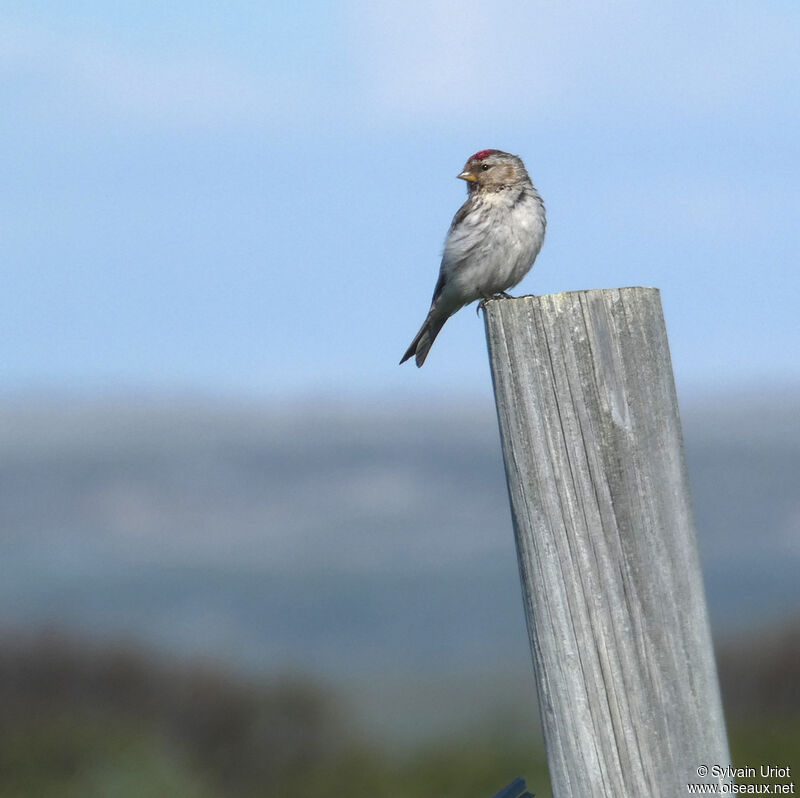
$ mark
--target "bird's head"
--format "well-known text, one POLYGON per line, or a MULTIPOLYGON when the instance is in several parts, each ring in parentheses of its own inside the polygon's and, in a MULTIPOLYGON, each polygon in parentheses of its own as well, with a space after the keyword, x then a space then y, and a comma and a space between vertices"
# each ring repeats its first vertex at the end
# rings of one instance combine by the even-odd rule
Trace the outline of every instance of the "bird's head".
POLYGON ((476 190, 496 191, 508 187, 516 185, 528 179, 527 172, 521 159, 517 156, 501 151, 493 149, 479 151, 469 158, 463 170, 457 177, 468 182, 468 186, 470 193, 476 190))

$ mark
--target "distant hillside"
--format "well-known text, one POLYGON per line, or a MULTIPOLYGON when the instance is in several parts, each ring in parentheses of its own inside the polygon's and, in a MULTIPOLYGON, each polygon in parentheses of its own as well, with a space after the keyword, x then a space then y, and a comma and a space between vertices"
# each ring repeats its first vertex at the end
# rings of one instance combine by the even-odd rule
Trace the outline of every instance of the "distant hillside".
MULTIPOLYGON (((331 409, 310 405, 293 409, 146 403, 138 407, 117 405, 10 405, 0 408, 0 624, 10 626, 52 624, 100 635, 128 635, 171 651, 220 655, 248 669, 296 668, 314 674, 520 670, 528 661, 509 512, 493 407, 450 410, 393 406, 331 409)), ((724 634, 784 617, 800 607, 800 396, 740 401, 729 407, 711 402, 683 408, 686 444, 707 587, 715 630, 724 634)))

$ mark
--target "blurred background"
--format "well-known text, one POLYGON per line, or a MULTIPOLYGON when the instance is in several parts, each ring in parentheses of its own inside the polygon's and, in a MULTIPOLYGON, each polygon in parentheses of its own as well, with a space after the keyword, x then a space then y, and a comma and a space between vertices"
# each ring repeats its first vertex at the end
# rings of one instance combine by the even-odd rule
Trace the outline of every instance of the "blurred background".
POLYGON ((704 572, 735 763, 800 765, 800 325, 799 318, 800 9, 795 2, 617 2, 612 4, 492 2, 323 3, 49 2, 4 3, 0 21, 0 282, 0 796, 490 796, 519 774, 540 797, 548 793, 482 323, 469 308, 448 322, 423 369, 396 365, 427 311, 446 229, 465 192, 455 175, 475 150, 494 147, 521 154, 548 207, 548 239, 520 294, 652 284, 662 291, 681 408, 704 572))

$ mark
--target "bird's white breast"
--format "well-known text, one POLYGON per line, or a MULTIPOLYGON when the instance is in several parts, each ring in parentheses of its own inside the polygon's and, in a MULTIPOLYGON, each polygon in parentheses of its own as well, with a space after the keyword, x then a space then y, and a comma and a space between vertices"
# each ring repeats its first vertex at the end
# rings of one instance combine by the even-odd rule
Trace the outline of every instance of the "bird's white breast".
POLYGON ((446 278, 444 292, 448 294, 448 304, 457 302, 459 306, 504 291, 518 283, 530 269, 543 244, 545 232, 545 218, 543 205, 538 195, 532 189, 520 199, 518 191, 505 190, 487 194, 476 208, 451 230, 446 241, 442 262, 442 270, 446 278))

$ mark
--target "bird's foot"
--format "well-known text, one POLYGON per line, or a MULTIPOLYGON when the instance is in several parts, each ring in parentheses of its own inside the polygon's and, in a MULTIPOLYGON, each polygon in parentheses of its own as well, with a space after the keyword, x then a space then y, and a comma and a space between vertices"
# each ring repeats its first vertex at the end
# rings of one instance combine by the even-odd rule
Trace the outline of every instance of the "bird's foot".
POLYGON ((485 306, 488 301, 502 299, 514 299, 513 296, 504 291, 500 291, 484 297, 478 304, 476 308, 476 316, 481 310, 485 310, 485 306))

